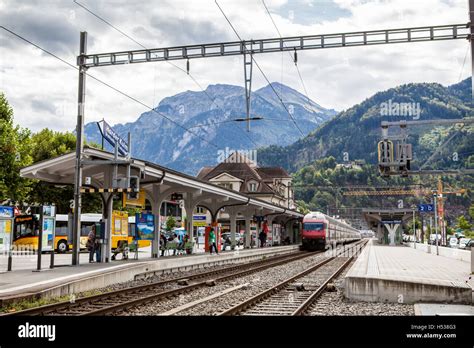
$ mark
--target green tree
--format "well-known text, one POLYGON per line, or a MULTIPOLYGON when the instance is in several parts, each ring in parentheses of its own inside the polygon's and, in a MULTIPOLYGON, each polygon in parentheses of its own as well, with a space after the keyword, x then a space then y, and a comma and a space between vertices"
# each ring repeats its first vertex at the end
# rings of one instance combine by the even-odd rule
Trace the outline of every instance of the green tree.
POLYGON ((4 94, 0 92, 0 202, 8 200, 16 202, 22 202, 26 200, 29 191, 28 180, 20 177, 19 171, 22 167, 30 164, 32 160, 30 156, 30 133, 28 129, 24 129, 19 126, 15 126, 13 122, 13 110, 10 106, 4 94))
POLYGON ((474 202, 469 208, 469 215, 473 221, 474 219, 474 202))
POLYGON ((168 232, 173 230, 172 229, 176 226, 176 221, 174 217, 173 216, 169 216, 166 222, 166 229, 168 232))
POLYGON ((467 220, 464 216, 459 216, 457 220, 456 228, 457 227, 464 231, 470 231, 472 226, 467 220))
MULTIPOLYGON (((46 128, 31 136, 31 156, 34 163, 63 155, 75 151, 76 145, 76 136, 71 132, 62 132, 54 131, 46 128)), ((69 185, 64 186, 38 181, 34 181, 33 188, 30 193, 30 202, 34 202, 42 204, 56 204, 58 213, 67 213, 70 208, 70 201, 73 200, 73 186, 69 185)), ((99 194, 88 194, 82 196, 82 213, 101 213, 102 202, 99 194)), ((99 145, 93 144, 88 145, 96 147, 99 145)))
POLYGON ((307 204, 303 201, 302 200, 298 200, 297 202, 296 200, 297 211, 301 213, 306 215, 306 214, 310 213, 310 209, 309 209, 307 204))

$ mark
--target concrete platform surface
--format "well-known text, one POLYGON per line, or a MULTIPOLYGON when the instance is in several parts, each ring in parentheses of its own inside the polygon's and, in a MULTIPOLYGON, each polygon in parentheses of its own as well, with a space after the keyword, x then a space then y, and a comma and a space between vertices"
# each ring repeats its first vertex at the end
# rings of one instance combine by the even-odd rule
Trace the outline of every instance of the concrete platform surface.
POLYGON ((189 270, 209 266, 251 261, 267 257, 289 253, 298 250, 299 245, 249 249, 222 252, 218 255, 201 254, 161 257, 157 259, 145 259, 109 262, 105 264, 101 263, 84 263, 79 266, 59 267, 51 270, 47 269, 40 272, 34 272, 30 270, 20 270, 0 273, 0 305, 18 299, 32 297, 51 297, 62 296, 104 287, 113 284, 134 280, 150 273, 158 274, 181 270, 189 270))
POLYGON ((443 315, 447 316, 456 315, 460 315, 464 316, 465 315, 474 316, 474 306, 470 305, 464 305, 442 304, 436 304, 420 303, 414 305, 415 315, 428 316, 432 316, 437 315, 441 316, 443 315))
POLYGON ((474 286, 474 280, 470 273, 470 263, 468 262, 430 254, 404 246, 390 246, 374 245, 372 239, 347 274, 345 278, 345 296, 350 299, 359 301, 374 302, 415 303, 419 302, 452 303, 472 304, 472 290, 474 286))

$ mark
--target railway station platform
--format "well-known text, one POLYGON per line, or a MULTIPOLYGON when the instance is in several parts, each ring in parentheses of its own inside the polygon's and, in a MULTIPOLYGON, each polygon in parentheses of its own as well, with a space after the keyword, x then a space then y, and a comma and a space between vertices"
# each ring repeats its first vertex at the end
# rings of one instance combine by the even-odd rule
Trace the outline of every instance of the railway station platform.
POLYGON ((415 249, 408 246, 394 246, 378 245, 375 240, 370 240, 366 247, 345 276, 345 297, 350 300, 372 302, 413 303, 425 302, 440 303, 473 304, 474 276, 471 275, 471 266, 469 261, 459 258, 455 258, 427 253, 420 248, 415 249))
POLYGON ((294 252, 300 249, 298 245, 248 249, 221 252, 217 255, 201 254, 173 256, 135 260, 115 261, 108 263, 84 263, 79 266, 60 267, 39 272, 23 269, 0 273, 0 306, 19 300, 31 298, 47 298, 65 296, 101 288, 114 284, 141 279, 157 275, 214 266, 236 263, 242 263, 294 252))

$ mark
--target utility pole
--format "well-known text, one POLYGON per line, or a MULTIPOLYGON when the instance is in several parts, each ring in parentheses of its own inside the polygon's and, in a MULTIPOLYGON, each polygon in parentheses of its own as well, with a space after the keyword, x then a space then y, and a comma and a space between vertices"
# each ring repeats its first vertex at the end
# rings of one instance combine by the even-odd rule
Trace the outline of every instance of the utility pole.
POLYGON ((81 194, 80 189, 82 185, 82 165, 83 139, 84 117, 86 83, 86 77, 85 56, 87 53, 87 32, 80 32, 80 50, 78 60, 79 70, 78 93, 78 110, 76 130, 76 157, 75 174, 74 197, 73 233, 73 248, 72 265, 79 265, 80 251, 81 214, 81 194))
POLYGON ((470 34, 471 54, 471 69, 472 82, 472 99, 474 102, 474 0, 469 0, 469 8, 470 28, 470 34))

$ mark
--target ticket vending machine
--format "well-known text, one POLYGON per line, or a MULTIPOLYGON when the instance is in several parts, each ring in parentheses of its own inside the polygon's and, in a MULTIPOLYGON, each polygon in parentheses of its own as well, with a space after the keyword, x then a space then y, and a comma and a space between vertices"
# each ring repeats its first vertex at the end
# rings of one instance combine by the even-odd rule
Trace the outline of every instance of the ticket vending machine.
POLYGON ((11 256, 13 241, 13 229, 14 207, 0 206, 0 254, 8 255, 8 271, 11 271, 11 256))
POLYGON ((216 223, 211 226, 206 226, 205 231, 205 251, 208 252, 210 251, 209 237, 211 229, 212 227, 214 230, 214 234, 215 234, 217 250, 220 252, 221 250, 221 245, 220 241, 221 237, 221 226, 216 223))

